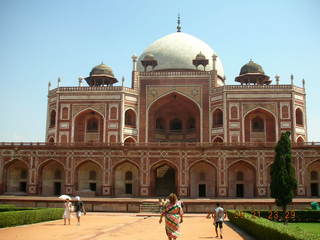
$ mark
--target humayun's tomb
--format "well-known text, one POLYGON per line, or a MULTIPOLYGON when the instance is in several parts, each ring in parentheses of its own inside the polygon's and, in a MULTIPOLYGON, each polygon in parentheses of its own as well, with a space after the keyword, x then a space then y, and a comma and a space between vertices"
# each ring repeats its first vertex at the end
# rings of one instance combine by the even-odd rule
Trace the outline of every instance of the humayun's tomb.
POLYGON ((312 197, 320 197, 320 145, 308 142, 306 106, 306 95, 303 80, 302 87, 295 86, 291 75, 291 84, 280 84, 279 75, 272 81, 260 65, 251 60, 241 67, 239 76, 236 76, 234 85, 225 85, 225 76, 221 59, 216 54, 211 47, 194 36, 181 32, 178 25, 178 31, 163 37, 148 46, 140 56, 132 55, 132 84, 131 88, 113 84, 118 82, 111 68, 103 63, 94 67, 87 78, 79 78, 79 86, 48 88, 46 139, 44 143, 0 143, 0 194, 17 195, 33 195, 50 196, 64 194, 87 196, 144 197, 162 196, 174 191, 183 197, 198 198, 253 198, 270 196, 270 167, 274 158, 274 147, 282 132, 291 131, 292 153, 298 183, 297 196, 312 197))

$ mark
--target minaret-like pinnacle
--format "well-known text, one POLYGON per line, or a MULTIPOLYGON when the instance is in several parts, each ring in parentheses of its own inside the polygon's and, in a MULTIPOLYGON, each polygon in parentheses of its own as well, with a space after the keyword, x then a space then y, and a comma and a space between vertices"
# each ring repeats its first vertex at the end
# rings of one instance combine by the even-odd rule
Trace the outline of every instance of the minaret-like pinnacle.
POLYGON ((178 14, 178 18, 177 23, 178 24, 177 27, 177 32, 181 32, 180 19, 180 14, 178 14))

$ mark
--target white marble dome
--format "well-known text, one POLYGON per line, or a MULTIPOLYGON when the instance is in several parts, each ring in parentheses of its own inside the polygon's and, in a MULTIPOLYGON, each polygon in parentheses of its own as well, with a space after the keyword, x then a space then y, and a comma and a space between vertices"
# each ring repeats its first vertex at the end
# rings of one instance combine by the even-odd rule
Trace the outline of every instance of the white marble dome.
MULTIPOLYGON (((195 58, 197 54, 202 53, 209 60, 209 64, 206 66, 206 70, 212 70, 212 56, 214 53, 213 49, 201 40, 191 35, 181 32, 176 32, 165 36, 157 40, 145 49, 143 53, 139 57, 137 66, 139 71, 144 71, 144 67, 142 66, 141 61, 147 54, 152 54, 157 62, 158 60, 158 64, 153 70, 188 69, 196 69, 192 62, 195 58)), ((216 66, 217 72, 220 77, 224 78, 224 73, 222 64, 219 57, 217 57, 216 66)), ((147 71, 151 71, 152 67, 148 67, 147 71)))

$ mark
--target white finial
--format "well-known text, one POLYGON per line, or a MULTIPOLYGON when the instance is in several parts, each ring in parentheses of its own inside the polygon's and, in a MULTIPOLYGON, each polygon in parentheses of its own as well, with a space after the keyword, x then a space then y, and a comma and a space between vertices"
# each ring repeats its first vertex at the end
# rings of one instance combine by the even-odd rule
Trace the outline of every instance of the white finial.
POLYGON ((57 82, 57 87, 59 87, 61 82, 61 78, 59 76, 57 82))
POLYGON ((212 65, 214 72, 216 69, 216 62, 217 56, 215 53, 212 55, 212 59, 213 63, 212 61, 213 67, 212 65))
POLYGON ((133 66, 133 71, 136 71, 137 69, 137 60, 138 58, 134 53, 131 58, 132 58, 133 66))
POLYGON ((305 89, 305 81, 306 80, 302 79, 303 89, 305 89))
POLYGON ((292 73, 290 77, 291 81, 291 85, 293 85, 293 83, 294 77, 292 73))
POLYGON ((280 76, 276 74, 275 77, 277 86, 278 84, 279 86, 280 76))
POLYGON ((82 86, 82 82, 84 79, 84 78, 80 76, 78 79, 79 85, 80 88, 82 86))
POLYGON ((124 84, 125 79, 123 75, 122 80, 122 86, 123 88, 124 84))
POLYGON ((50 91, 51 86, 51 82, 49 80, 48 85, 48 91, 50 91))

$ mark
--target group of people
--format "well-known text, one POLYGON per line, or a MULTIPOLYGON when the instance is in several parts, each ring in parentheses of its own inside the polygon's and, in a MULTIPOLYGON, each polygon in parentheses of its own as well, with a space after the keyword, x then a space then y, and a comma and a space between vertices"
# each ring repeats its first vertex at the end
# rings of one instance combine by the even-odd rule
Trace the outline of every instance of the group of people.
MULTIPOLYGON (((168 198, 169 201, 165 201, 159 200, 160 204, 162 203, 162 212, 159 221, 160 225, 164 216, 165 220, 165 227, 166 233, 168 237, 168 240, 172 240, 177 238, 180 234, 179 227, 183 220, 183 202, 177 198, 177 196, 173 193, 171 193, 168 198)), ((226 217, 226 213, 219 203, 217 203, 217 207, 211 211, 209 211, 206 217, 210 219, 212 217, 214 221, 216 236, 219 238, 218 227, 220 231, 220 238, 223 239, 223 223, 226 217)))
POLYGON ((80 218, 82 214, 82 213, 86 214, 86 213, 83 202, 81 201, 79 196, 76 196, 75 199, 74 206, 72 206, 72 203, 71 203, 69 198, 65 199, 64 206, 64 212, 63 214, 64 224, 65 226, 68 219, 69 226, 71 223, 71 214, 73 210, 76 214, 77 220, 77 224, 79 227, 80 223, 80 218))

